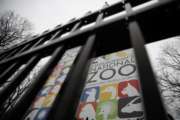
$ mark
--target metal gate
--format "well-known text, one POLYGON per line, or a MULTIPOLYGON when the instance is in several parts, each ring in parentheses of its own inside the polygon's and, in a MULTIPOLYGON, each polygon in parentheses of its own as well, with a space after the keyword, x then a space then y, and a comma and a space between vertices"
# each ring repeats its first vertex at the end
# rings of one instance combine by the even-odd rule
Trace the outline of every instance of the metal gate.
POLYGON ((75 115, 81 93, 85 84, 85 80, 90 63, 90 59, 98 56, 132 47, 134 49, 140 80, 146 120, 168 120, 166 111, 165 111, 154 75, 152 70, 144 44, 159 40, 165 38, 175 36, 180 33, 179 26, 180 17, 179 10, 180 5, 178 0, 126 0, 126 1, 115 4, 111 6, 106 6, 102 9, 93 13, 89 12, 83 17, 78 19, 72 19, 70 22, 63 26, 59 25, 53 30, 45 33, 28 41, 13 47, 0 53, 0 85, 3 86, 0 91, 0 119, 3 120, 22 119, 28 108, 31 105, 37 94, 41 89, 52 70, 68 49, 81 46, 81 48, 59 92, 48 115, 48 119, 53 120, 71 120, 75 119, 75 115), (31 84, 27 86, 27 89, 21 92, 24 92, 12 106, 8 110, 4 108, 5 101, 10 97, 13 92, 22 82, 39 61, 46 56, 51 56, 47 63, 40 70, 35 80, 31 84), (118 13, 119 15, 110 19, 110 17, 118 13), (93 25, 88 27, 84 27, 92 23, 93 25), (12 76, 11 81, 7 80, 12 76), (20 72, 16 73, 20 68, 20 72))

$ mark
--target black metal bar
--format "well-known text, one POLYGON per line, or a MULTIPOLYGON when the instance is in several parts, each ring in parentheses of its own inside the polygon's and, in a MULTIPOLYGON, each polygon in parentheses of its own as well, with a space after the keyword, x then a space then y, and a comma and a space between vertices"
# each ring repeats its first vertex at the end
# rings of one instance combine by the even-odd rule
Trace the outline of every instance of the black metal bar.
POLYGON ((32 44, 33 43, 29 44, 28 44, 25 46, 20 50, 16 53, 14 54, 18 54, 28 49, 32 44))
POLYGON ((2 53, 2 55, 0 57, 0 62, 5 56, 9 53, 2 53))
MULTIPOLYGON (((6 54, 6 59, 12 55, 13 54, 15 54, 12 56, 16 56, 14 55, 20 53, 24 50, 28 48, 28 46, 31 46, 28 44, 26 45, 22 48, 18 48, 7 55, 6 54)), ((4 56, 4 58, 5 58, 5 57, 4 56)))
POLYGON ((21 50, 21 48, 17 48, 19 49, 15 49, 15 50, 10 52, 6 57, 5 55, 5 59, 9 58, 10 56, 14 56, 12 55, 17 53, 15 52, 19 52, 17 51, 21 50))
POLYGON ((158 87, 158 83, 157 83, 151 67, 148 57, 147 53, 144 47, 144 39, 137 23, 137 22, 134 21, 129 24, 129 26, 130 34, 134 50, 135 50, 135 52, 137 63, 140 79, 144 104, 144 106, 146 117, 147 120, 156 120, 154 119, 163 120, 168 120, 167 117, 164 107, 163 102, 160 95, 158 87))
MULTIPOLYGON (((144 46, 144 38, 140 28, 137 22, 138 21, 133 20, 131 21, 130 21, 128 25, 131 42, 134 49, 139 74, 141 86, 142 97, 144 105, 145 115, 145 119, 148 120, 168 120, 167 115, 165 111, 164 107, 158 87, 158 83, 157 83, 154 75, 151 66, 146 50, 144 46)), ((131 5, 128 3, 126 3, 125 7, 128 14, 133 11, 132 10, 131 5)))
POLYGON ((53 36, 56 36, 52 39, 50 40, 55 40, 57 38, 62 34, 62 30, 60 30, 56 32, 53 36))
POLYGON ((79 22, 76 24, 75 25, 71 30, 71 33, 77 30, 80 26, 82 22, 79 22))
POLYGON ((62 38, 58 38, 52 42, 46 45, 40 46, 32 50, 30 50, 21 54, 11 58, 7 60, 4 60, 0 62, 0 65, 10 63, 8 62, 13 62, 13 61, 29 55, 31 55, 38 52, 42 51, 44 49, 53 48, 51 47, 56 47, 66 41, 71 40, 75 37, 78 37, 84 34, 85 35, 91 33, 92 33, 92 31, 103 30, 104 28, 105 27, 113 23, 118 22, 122 22, 120 21, 125 19, 123 18, 131 17, 141 13, 147 12, 147 11, 161 7, 162 5, 166 5, 171 2, 172 3, 177 2, 177 0, 163 0, 165 1, 157 2, 159 1, 152 3, 154 2, 150 2, 153 4, 149 6, 148 6, 138 9, 134 10, 131 14, 126 14, 110 20, 104 21, 99 24, 95 26, 93 26, 83 30, 84 31, 77 31, 67 36, 62 38))
MULTIPOLYGON (((93 34, 89 36, 85 44, 81 50, 77 58, 76 59, 74 64, 67 76, 67 77, 63 85, 62 84, 62 88, 56 98, 52 108, 49 114, 48 119, 51 120, 73 120, 75 116, 76 111, 79 101, 80 96, 82 91, 85 84, 86 77, 87 73, 90 63, 89 59, 92 57, 95 46, 96 36, 97 35, 93 34)), ((97 18, 96 23, 99 24, 103 17, 103 13, 99 14, 97 18)))
POLYGON ((0 76, 0 84, 4 84, 2 83, 6 82, 6 80, 10 78, 12 74, 14 74, 15 71, 19 68, 22 63, 18 62, 19 63, 13 63, 12 65, 8 66, 7 70, 6 68, 4 72, 2 72, 2 74, 0 76))
POLYGON ((67 76, 67 77, 64 84, 63 85, 62 90, 60 94, 58 94, 57 98, 54 104, 54 107, 51 113, 51 117, 49 117, 49 119, 54 120, 60 119, 61 120, 72 120, 74 117, 80 94, 84 85, 85 79, 83 79, 82 74, 88 65, 88 60, 90 57, 95 40, 95 35, 93 35, 89 37, 85 46, 82 50, 77 61, 79 61, 73 67, 71 74, 67 76), (60 101, 57 100, 61 99, 60 100, 60 101), (66 82, 67 80, 67 84, 66 82))
POLYGON ((35 43, 31 48, 31 49, 43 43, 45 39, 46 38, 42 38, 36 42, 35 43))

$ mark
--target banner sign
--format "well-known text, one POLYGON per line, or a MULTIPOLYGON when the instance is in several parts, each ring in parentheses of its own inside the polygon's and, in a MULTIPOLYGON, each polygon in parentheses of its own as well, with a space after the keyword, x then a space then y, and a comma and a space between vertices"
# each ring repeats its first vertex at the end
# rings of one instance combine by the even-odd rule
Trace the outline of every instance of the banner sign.
POLYGON ((78 48, 71 49, 66 51, 62 58, 55 67, 50 75, 47 80, 47 81, 36 97, 33 103, 30 107, 24 118, 24 120, 46 120, 47 115, 61 87, 65 79, 76 56, 80 48, 81 47, 76 47, 78 48))
POLYGON ((82 93, 79 105, 76 116, 77 120, 143 120, 144 118, 142 106, 142 101, 140 95, 140 88, 138 75, 135 60, 134 54, 132 49, 122 51, 102 56, 95 59, 93 61, 90 67, 87 79, 86 85, 82 93))

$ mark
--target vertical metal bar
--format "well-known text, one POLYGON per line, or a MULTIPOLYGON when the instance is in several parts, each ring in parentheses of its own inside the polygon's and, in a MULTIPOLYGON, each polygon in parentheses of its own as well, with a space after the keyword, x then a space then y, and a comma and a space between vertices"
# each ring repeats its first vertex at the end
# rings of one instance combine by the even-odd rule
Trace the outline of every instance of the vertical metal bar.
MULTIPOLYGON (((91 58, 94 51, 96 34, 93 34, 89 36, 85 44, 81 50, 78 56, 75 61, 75 63, 68 74, 66 79, 63 85, 62 84, 62 89, 58 92, 60 92, 57 96, 48 117, 49 120, 73 120, 75 116, 76 111, 79 101, 79 99, 81 95, 81 93, 85 84, 86 77, 89 66, 89 61, 87 61, 91 58)), ((103 17, 103 14, 100 14, 97 18, 96 23, 99 24, 103 17)))
POLYGON ((11 53, 6 56, 5 55, 5 59, 9 58, 10 56, 14 56, 12 55, 14 54, 20 50, 22 49, 18 48, 14 50, 11 52, 11 53))
POLYGON ((135 52, 137 63, 140 79, 142 91, 143 100, 144 102, 144 106, 146 117, 147 120, 156 120, 154 119, 163 120, 168 120, 167 117, 162 100, 158 87, 158 84, 153 73, 148 57, 147 53, 144 47, 144 42, 143 44, 144 39, 141 32, 137 22, 134 21, 129 23, 130 36, 132 41, 133 47, 135 52))
POLYGON ((9 68, 6 68, 4 72, 1 73, 0 78, 0 84, 4 84, 2 83, 6 82, 6 80, 7 80, 11 77, 12 73, 13 75, 15 71, 20 67, 21 63, 19 61, 18 63, 14 63, 11 65, 7 67, 9 68))
POLYGON ((59 30, 52 36, 54 36, 53 39, 50 40, 53 40, 61 35, 62 31, 63 30, 59 30))
POLYGON ((0 56, 0 60, 4 59, 4 57, 8 54, 6 53, 5 53, 0 56))
POLYGON ((76 24, 75 25, 71 30, 71 32, 74 32, 75 31, 80 27, 81 23, 82 22, 79 22, 76 24))
POLYGON ((62 34, 62 30, 60 30, 52 36, 49 41, 53 40, 57 37, 62 34))
MULTIPOLYGON (((144 45, 144 38, 137 21, 133 20, 128 24, 129 31, 131 42, 133 46, 135 53, 140 80, 142 93, 143 100, 144 104, 145 114, 146 120, 168 120, 166 112, 164 108, 160 93, 159 94, 158 84, 153 73, 149 59, 145 48, 144 45)), ((126 3, 125 7, 128 14, 131 12, 132 12, 131 5, 128 3, 126 3)))
POLYGON ((36 42, 30 49, 31 49, 39 45, 44 42, 45 38, 42 38, 36 42))
POLYGON ((42 38, 31 47, 31 49, 40 45, 46 41, 50 41, 56 39, 54 38, 58 37, 59 33, 60 35, 62 31, 60 30, 58 31, 49 39, 42 38))
POLYGON ((151 67, 146 50, 145 50, 143 41, 144 41, 142 34, 138 25, 137 22, 133 21, 134 22, 130 22, 129 25, 130 35, 135 52, 137 63, 140 79, 142 91, 143 98, 144 102, 144 106, 147 120, 156 120, 154 119, 163 120, 168 120, 167 117, 162 100, 158 87, 158 83, 157 83, 151 67))
POLYGON ((25 47, 24 47, 16 53, 15 54, 15 55, 20 53, 27 49, 31 46, 32 43, 25 45, 25 47))
POLYGON ((85 77, 83 74, 87 66, 89 66, 88 64, 88 60, 90 57, 93 47, 95 40, 95 35, 89 37, 86 44, 82 50, 81 53, 78 58, 79 58, 76 63, 76 66, 75 64, 70 72, 71 74, 67 76, 67 77, 64 84, 63 83, 62 89, 60 94, 58 94, 56 101, 54 103, 53 108, 51 113, 51 117, 49 117, 49 119, 54 120, 59 120, 57 119, 64 120, 72 120, 74 117, 76 109, 78 104, 79 98, 81 94, 80 94, 83 88, 85 81, 85 77), (58 98, 60 101, 57 100, 58 98))

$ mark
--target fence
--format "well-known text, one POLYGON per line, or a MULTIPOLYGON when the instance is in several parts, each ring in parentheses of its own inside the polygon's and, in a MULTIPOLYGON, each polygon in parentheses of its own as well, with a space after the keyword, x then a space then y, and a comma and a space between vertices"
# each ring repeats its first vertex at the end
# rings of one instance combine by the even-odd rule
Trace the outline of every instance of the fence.
POLYGON ((128 1, 118 3, 111 6, 106 6, 102 9, 93 13, 88 12, 84 17, 77 19, 72 19, 70 22, 63 26, 59 25, 54 30, 44 33, 40 36, 36 37, 29 41, 13 47, 5 51, 1 52, 0 57, 0 84, 3 86, 0 92, 0 96, 1 120, 22 119, 28 108, 31 105, 37 94, 41 89, 52 70, 68 49, 78 46, 82 46, 68 74, 59 94, 58 94, 48 115, 48 119, 59 120, 72 120, 74 119, 81 93, 85 84, 85 80, 89 66, 89 60, 95 57, 116 51, 132 47, 134 49, 140 80, 146 120, 168 120, 167 115, 163 105, 156 81, 152 70, 144 44, 159 40, 165 38, 178 35, 180 31, 178 28, 179 24, 179 4, 178 0, 141 0, 137 1, 133 0, 126 0, 128 1), (15 104, 8 110, 4 110, 4 104, 5 102, 13 92, 21 83, 40 60, 47 56, 51 56, 47 63, 43 67, 38 74, 33 83, 29 85, 27 89, 15 104), (21 66, 21 71, 14 75, 10 82, 8 80, 21 66), (113 18, 112 16, 116 14, 119 14, 113 18), (88 27, 91 23, 95 24, 88 27), (23 68, 22 65, 26 65, 23 68))

